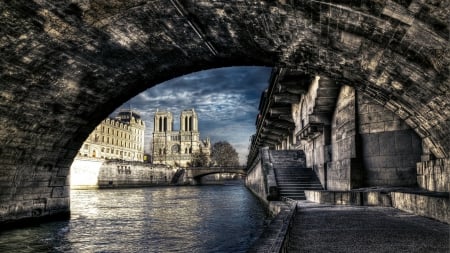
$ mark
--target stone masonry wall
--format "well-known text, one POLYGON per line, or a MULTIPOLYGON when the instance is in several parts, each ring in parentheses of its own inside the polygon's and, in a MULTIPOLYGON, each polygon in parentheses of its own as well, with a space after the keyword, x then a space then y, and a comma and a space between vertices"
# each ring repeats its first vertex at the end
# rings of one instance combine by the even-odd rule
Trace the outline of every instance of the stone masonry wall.
POLYGON ((403 120, 388 109, 376 103, 370 98, 358 92, 357 97, 357 106, 358 132, 360 137, 361 149, 361 155, 363 166, 363 180, 364 186, 407 186, 416 184, 416 164, 421 158, 422 150, 421 139, 403 120))
POLYGON ((330 145, 326 145, 326 138, 329 138, 330 132, 329 127, 324 130, 323 134, 312 140, 304 143, 300 148, 305 152, 307 167, 312 168, 321 182, 322 186, 326 187, 326 181, 327 173, 326 175, 327 164, 331 159, 330 149, 330 145))
MULTIPOLYGON (((18 153, 13 149, 5 150, 1 153, 17 157, 13 159, 5 160, 5 156, 0 162, 2 165, 0 169, 0 200, 0 228, 9 226, 8 224, 13 224, 15 221, 24 222, 42 217, 50 217, 54 216, 67 217, 70 212, 69 208, 70 204, 69 173, 69 166, 55 166, 51 163, 44 160, 37 162, 33 159, 29 159, 27 163, 23 164, 10 163, 16 159, 20 159, 21 156, 16 156, 23 152, 18 153)), ((42 147, 35 149, 43 149, 42 147)), ((27 158, 21 157, 25 160, 27 158)))
POLYGON ((450 192, 450 159, 437 159, 439 160, 421 162, 417 163, 417 180, 419 187, 420 187, 429 191, 446 192, 450 192))
POLYGON ((119 187, 153 186, 158 185, 169 185, 173 177, 177 171, 177 169, 164 165, 154 165, 138 162, 106 161, 100 169, 98 183, 100 188, 119 187))
POLYGON ((349 86, 342 86, 338 99, 332 122, 332 134, 331 138, 332 152, 332 161, 328 165, 327 182, 329 190, 348 190, 360 186, 361 176, 359 163, 357 159, 356 148, 355 97, 355 90, 349 86))

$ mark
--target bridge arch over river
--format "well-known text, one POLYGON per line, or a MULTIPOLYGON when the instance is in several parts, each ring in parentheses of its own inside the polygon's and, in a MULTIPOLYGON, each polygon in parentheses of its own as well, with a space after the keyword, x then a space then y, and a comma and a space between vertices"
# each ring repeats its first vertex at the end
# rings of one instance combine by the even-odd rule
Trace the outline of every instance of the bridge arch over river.
POLYGON ((187 168, 185 172, 188 179, 188 180, 192 179, 194 182, 198 182, 201 178, 208 175, 217 174, 222 174, 226 173, 233 174, 237 174, 245 176, 247 175, 246 167, 242 166, 225 167, 221 167, 217 166, 219 167, 193 167, 187 168))
POLYGON ((448 16, 449 8, 447 1, 320 1, 313 0, 291 1, 149 1, 1 1, 0 6, 2 28, 0 32, 1 57, 0 66, 0 123, 0 223, 32 217, 66 214, 69 210, 69 168, 81 144, 98 123, 124 102, 146 89, 166 80, 197 71, 217 67, 255 65, 291 68, 303 73, 325 75, 339 83, 354 86, 381 104, 386 104, 421 136, 437 158, 448 158, 450 153, 449 66, 450 61, 448 16))

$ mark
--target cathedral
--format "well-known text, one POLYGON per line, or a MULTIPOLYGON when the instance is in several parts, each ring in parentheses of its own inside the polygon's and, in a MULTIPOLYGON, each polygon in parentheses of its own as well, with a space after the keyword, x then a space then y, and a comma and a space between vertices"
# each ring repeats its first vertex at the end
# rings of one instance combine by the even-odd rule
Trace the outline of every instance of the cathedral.
POLYGON ((165 164, 175 166, 187 167, 192 160, 194 154, 203 153, 209 160, 211 147, 209 137, 205 140, 200 140, 200 133, 198 129, 198 116, 194 109, 182 111, 180 117, 180 131, 174 131, 173 115, 171 112, 161 111, 156 111, 154 118, 153 143, 152 145, 153 155, 153 164, 165 164))

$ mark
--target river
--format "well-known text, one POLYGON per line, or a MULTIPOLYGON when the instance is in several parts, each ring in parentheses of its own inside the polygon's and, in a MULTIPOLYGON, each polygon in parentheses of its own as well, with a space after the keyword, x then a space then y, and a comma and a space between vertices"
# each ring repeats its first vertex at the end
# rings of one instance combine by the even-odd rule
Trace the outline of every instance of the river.
POLYGON ((250 191, 241 184, 235 185, 221 185, 178 187, 158 187, 125 189, 89 190, 71 190, 71 220, 45 223, 38 226, 4 231, 0 233, 0 252, 138 252, 245 252, 260 235, 264 227, 266 216, 263 206, 250 191))

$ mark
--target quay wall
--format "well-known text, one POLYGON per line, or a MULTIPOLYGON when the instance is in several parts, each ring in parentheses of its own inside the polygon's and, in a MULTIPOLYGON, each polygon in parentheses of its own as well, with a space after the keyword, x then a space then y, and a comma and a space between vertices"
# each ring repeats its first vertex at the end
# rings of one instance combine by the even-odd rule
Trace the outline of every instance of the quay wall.
POLYGON ((260 149, 258 156, 252 164, 247 170, 246 185, 252 192, 256 195, 269 207, 269 201, 278 200, 279 198, 279 194, 272 162, 270 160, 269 149, 266 147, 260 149))
POLYGON ((248 173, 246 177, 245 182, 246 187, 256 195, 261 201, 267 205, 268 205, 266 189, 266 184, 264 178, 264 172, 262 167, 262 163, 260 159, 255 159, 257 160, 253 165, 252 167, 248 169, 247 173, 248 173))
POLYGON ((163 165, 154 165, 140 162, 120 161, 113 160, 87 159, 81 158, 83 159, 75 159, 71 167, 71 189, 111 188, 124 187, 156 186, 161 185, 169 185, 177 170, 178 169, 163 165))

